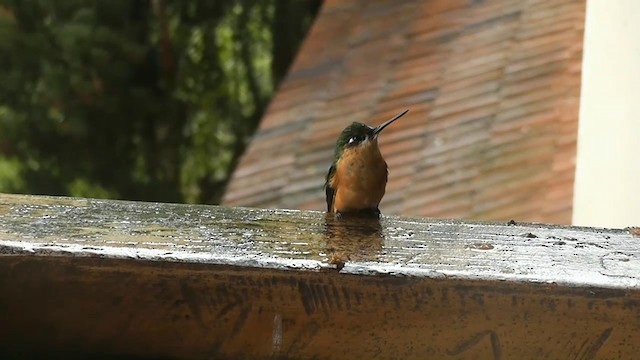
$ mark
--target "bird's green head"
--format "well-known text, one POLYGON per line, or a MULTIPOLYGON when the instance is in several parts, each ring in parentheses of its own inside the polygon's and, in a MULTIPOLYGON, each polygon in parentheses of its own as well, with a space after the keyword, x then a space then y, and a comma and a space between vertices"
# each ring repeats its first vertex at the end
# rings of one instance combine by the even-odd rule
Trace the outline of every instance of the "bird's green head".
POLYGON ((406 109, 405 111, 395 116, 391 119, 376 127, 375 128, 359 122, 354 122, 343 130, 336 141, 335 157, 337 161, 342 155, 345 149, 365 145, 377 139, 377 137, 381 131, 393 122, 408 112, 406 109))

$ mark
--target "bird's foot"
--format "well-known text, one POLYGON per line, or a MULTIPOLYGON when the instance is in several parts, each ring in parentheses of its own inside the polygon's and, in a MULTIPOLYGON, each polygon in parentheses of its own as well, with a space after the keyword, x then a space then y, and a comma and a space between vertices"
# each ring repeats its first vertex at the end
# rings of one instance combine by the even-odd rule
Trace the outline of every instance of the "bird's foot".
POLYGON ((342 219, 346 217, 367 218, 379 218, 381 214, 378 208, 374 208, 372 209, 362 209, 354 211, 342 212, 337 211, 335 215, 336 219, 342 219))

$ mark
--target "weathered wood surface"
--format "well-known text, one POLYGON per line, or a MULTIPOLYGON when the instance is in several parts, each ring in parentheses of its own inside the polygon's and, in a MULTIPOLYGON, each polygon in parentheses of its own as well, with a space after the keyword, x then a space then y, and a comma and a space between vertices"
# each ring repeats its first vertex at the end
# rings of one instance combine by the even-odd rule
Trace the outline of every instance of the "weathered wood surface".
POLYGON ((627 231, 521 224, 488 224, 443 220, 384 217, 379 221, 334 220, 323 213, 93 200, 0 194, 0 358, 112 356, 179 359, 243 358, 350 359, 570 358, 585 359, 636 358, 640 353, 640 238, 627 231))

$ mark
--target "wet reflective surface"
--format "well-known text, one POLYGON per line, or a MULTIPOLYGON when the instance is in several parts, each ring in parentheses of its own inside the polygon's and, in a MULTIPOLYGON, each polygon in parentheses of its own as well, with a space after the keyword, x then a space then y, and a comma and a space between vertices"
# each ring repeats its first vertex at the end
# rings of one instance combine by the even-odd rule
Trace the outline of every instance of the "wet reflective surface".
POLYGON ((331 264, 335 264, 337 269, 341 270, 346 263, 360 261, 377 261, 382 256, 385 241, 385 237, 380 219, 368 217, 360 218, 356 217, 352 218, 336 218, 333 214, 327 213, 325 216, 325 226, 324 231, 326 246, 326 254, 331 264))
POLYGON ((410 219, 384 215, 379 219, 337 219, 323 212, 306 212, 286 210, 232 208, 196 205, 167 204, 10 195, 0 195, 0 252, 9 253, 24 251, 42 254, 57 252, 81 256, 95 254, 108 257, 210 263, 286 269, 335 270, 345 273, 474 278, 487 277, 543 282, 555 282, 613 287, 640 287, 640 238, 624 230, 609 230, 524 224, 491 224, 429 219, 410 219))
POLYGON ((479 359, 546 358, 633 358, 640 350, 636 339, 640 336, 639 237, 626 230, 609 230, 510 223, 487 224, 458 221, 383 216, 379 219, 337 218, 325 213, 6 195, 0 195, 0 345, 0 358, 65 358, 276 359, 479 359))

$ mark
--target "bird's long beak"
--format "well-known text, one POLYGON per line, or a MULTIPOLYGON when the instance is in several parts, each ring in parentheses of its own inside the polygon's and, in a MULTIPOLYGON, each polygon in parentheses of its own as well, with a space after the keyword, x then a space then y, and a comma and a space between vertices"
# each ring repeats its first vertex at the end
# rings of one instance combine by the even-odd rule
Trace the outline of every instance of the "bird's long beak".
POLYGON ((395 116, 389 120, 380 125, 375 128, 373 132, 375 138, 384 128, 385 128, 396 120, 403 116, 404 115, 410 110, 408 109, 403 112, 395 116))

